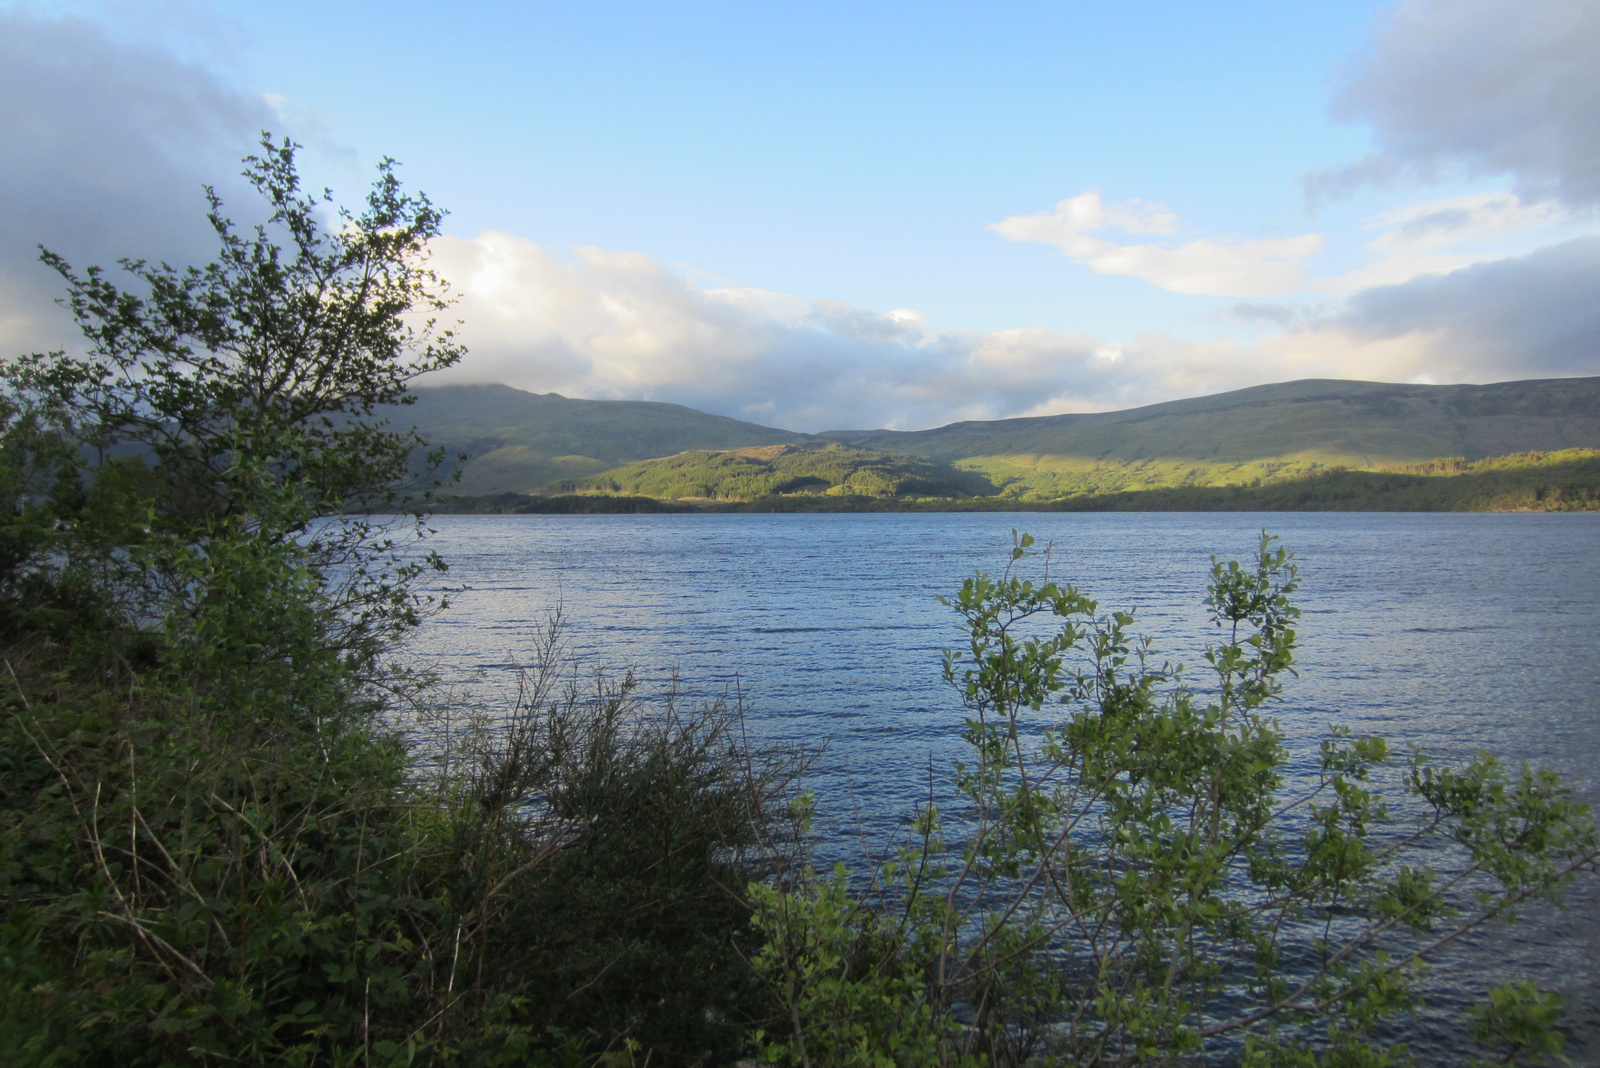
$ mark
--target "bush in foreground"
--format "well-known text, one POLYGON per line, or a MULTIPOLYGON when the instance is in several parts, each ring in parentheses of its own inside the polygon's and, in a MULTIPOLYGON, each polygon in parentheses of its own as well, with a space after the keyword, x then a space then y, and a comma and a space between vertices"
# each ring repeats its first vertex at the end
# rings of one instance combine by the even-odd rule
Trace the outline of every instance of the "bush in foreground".
MULTIPOLYGON (((965 700, 968 761, 956 767, 957 802, 916 812, 916 838, 862 884, 840 871, 789 886, 754 885, 764 943, 756 965, 785 1007, 786 1025, 758 1036, 770 1061, 807 1066, 1126 1064, 1230 1061, 1250 1065, 1358 1066, 1408 1063, 1385 1026, 1420 1003, 1427 959, 1464 932, 1541 899, 1556 900, 1576 874, 1595 870, 1596 833, 1588 812, 1550 772, 1507 768, 1487 754, 1458 769, 1436 767, 1417 751, 1396 763, 1383 739, 1333 731, 1313 757, 1314 777, 1291 780, 1289 741, 1268 712, 1293 659, 1295 567, 1266 535, 1253 564, 1215 563, 1207 603, 1221 640, 1208 648, 1209 687, 1192 690, 1171 666, 1155 667, 1127 612, 1104 613, 1076 588, 1020 575, 1031 538, 1021 537, 1004 576, 976 575, 950 603, 968 627, 967 648, 946 656, 945 675, 965 700)), ((1492 989, 1472 1028, 1507 1063, 1531 1063, 1559 1046, 1553 999, 1521 983, 1492 989)))
POLYGON ((757 990, 733 939, 749 925, 743 886, 764 873, 770 802, 793 768, 744 744, 727 709, 646 708, 626 685, 554 686, 556 663, 546 655, 521 703, 416 749, 394 724, 428 699, 427 680, 394 665, 402 637, 434 607, 415 580, 443 563, 421 550, 422 516, 382 520, 371 512, 416 495, 416 437, 373 421, 377 407, 405 402, 408 380, 460 357, 448 334, 409 317, 449 304, 425 257, 442 216, 382 165, 363 212, 324 228, 325 200, 300 192, 292 144, 267 140, 245 172, 266 201, 268 222, 244 236, 209 202, 220 255, 211 265, 183 270, 124 260, 132 290, 44 255, 64 279, 88 352, 26 356, 0 368, 0 1064, 45 1065, 590 1063, 608 1051, 647 1050, 659 1063, 722 1063, 739 1048, 757 990))

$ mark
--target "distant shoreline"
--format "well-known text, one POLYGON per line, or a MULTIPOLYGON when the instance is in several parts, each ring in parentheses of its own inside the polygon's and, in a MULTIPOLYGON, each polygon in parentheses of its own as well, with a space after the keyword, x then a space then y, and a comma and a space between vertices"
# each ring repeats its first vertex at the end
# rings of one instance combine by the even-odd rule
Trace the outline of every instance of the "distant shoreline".
POLYGON ((671 514, 716 513, 1119 512, 1350 511, 1377 512, 1600 512, 1600 457, 1589 456, 1569 462, 1445 475, 1339 470, 1259 485, 1173 487, 1102 494, 1084 494, 1051 500, 1024 500, 1013 497, 934 498, 823 494, 798 494, 742 500, 661 500, 649 497, 592 493, 551 495, 508 493, 444 498, 434 503, 433 511, 440 514, 671 514))

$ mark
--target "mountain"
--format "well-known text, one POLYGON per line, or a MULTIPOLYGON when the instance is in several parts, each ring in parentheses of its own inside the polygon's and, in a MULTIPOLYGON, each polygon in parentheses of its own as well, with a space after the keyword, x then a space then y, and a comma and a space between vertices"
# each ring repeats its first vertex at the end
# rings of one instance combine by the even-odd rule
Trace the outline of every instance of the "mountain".
POLYGON ((468 456, 457 492, 471 494, 532 491, 556 480, 579 478, 632 462, 695 449, 730 449, 807 441, 812 437, 706 413, 675 404, 634 401, 603 401, 566 398, 558 394, 534 394, 498 384, 418 388, 414 405, 385 413, 395 425, 415 425, 426 440, 468 456))
POLYGON ((957 423, 926 431, 865 430, 799 434, 656 402, 579 400, 497 386, 449 386, 417 390, 417 403, 390 416, 397 424, 415 424, 427 439, 468 454, 461 493, 476 494, 532 490, 554 483, 573 483, 629 464, 687 452, 835 442, 861 449, 935 461, 981 477, 1009 496, 1030 499, 1172 487, 1258 484, 1335 469, 1391 470, 1449 456, 1473 460, 1514 453, 1600 447, 1600 378, 1571 378, 1474 385, 1411 385, 1308 379, 1113 412, 957 423))
POLYGON ((1281 479, 1341 467, 1375 471, 1449 456, 1472 460, 1513 453, 1600 446, 1600 378, 1572 378, 1475 385, 1411 385, 1308 379, 1113 412, 957 423, 927 431, 834 431, 820 436, 852 445, 942 459, 983 475, 1013 494, 1033 498, 1196 485, 1248 485, 1263 479, 1281 479))

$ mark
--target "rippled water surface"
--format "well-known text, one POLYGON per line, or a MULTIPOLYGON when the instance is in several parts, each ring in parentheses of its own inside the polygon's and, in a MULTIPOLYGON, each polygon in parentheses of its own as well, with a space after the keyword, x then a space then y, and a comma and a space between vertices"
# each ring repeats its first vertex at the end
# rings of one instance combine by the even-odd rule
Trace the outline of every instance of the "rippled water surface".
MULTIPOLYGON (((1600 791, 1600 516, 1590 515, 1232 514, 1068 515, 1057 514, 564 516, 440 516, 433 545, 450 562, 449 582, 470 587, 421 637, 418 650, 456 673, 480 672, 484 693, 514 693, 511 665, 530 656, 532 634, 553 607, 562 606, 571 651, 614 668, 633 668, 650 689, 661 689, 675 669, 692 697, 742 693, 753 736, 828 746, 810 784, 818 793, 822 827, 840 844, 893 827, 914 799, 947 781, 963 716, 959 700, 941 681, 940 653, 964 637, 951 610, 938 603, 976 570, 1003 570, 1016 526, 1053 545, 1052 577, 1075 584, 1107 610, 1131 607, 1162 657, 1190 664, 1197 681, 1208 630, 1202 602, 1211 557, 1248 557, 1264 526, 1282 537, 1301 569, 1299 679, 1290 681, 1277 714, 1290 735, 1310 739, 1336 722, 1455 759, 1483 749, 1553 767, 1593 801, 1600 791)), ((1486 932, 1463 951, 1479 971, 1514 967, 1565 993, 1574 1026, 1569 1054, 1579 1063, 1600 1064, 1600 898, 1591 888, 1565 914, 1541 915, 1526 929, 1486 932)))

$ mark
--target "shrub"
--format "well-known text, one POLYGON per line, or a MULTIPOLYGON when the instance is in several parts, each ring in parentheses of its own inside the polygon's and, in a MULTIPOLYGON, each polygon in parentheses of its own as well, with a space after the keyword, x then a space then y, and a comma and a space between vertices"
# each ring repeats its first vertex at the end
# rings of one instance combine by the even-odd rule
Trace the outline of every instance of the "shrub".
MULTIPOLYGON (((1508 769, 1487 754, 1458 769, 1436 767, 1417 751, 1399 763, 1402 798, 1391 803, 1377 783, 1396 764, 1384 740, 1335 730, 1315 754, 1316 780, 1288 791, 1289 741, 1268 712, 1293 664, 1296 574, 1288 553, 1264 535, 1253 564, 1214 563, 1207 604, 1222 640, 1208 648, 1209 690, 1192 690, 1173 667, 1152 664, 1150 643, 1132 634, 1132 612, 1105 613, 1074 587, 1020 576, 1031 538, 1019 538, 1004 576, 977 575, 949 602, 967 625, 967 648, 946 655, 945 675, 965 701, 969 762, 956 766, 957 805, 917 812, 919 838, 863 885, 813 875, 792 886, 756 887, 757 920, 768 936, 756 965, 786 1009, 786 1027, 759 1037, 773 1061, 803 1065, 1046 1064, 1117 1065, 1225 1056, 1250 1064, 1356 1065, 1401 1063, 1405 1051, 1382 1038, 1384 1023, 1418 1004, 1426 959, 1466 930, 1560 893, 1576 874, 1595 870, 1597 837, 1587 809, 1548 771, 1508 769)), ((1532 989, 1510 984, 1491 993, 1476 1032, 1505 1046, 1506 1064, 1555 1048, 1552 1002, 1532 989)))
POLYGON ((451 1013, 466 1019, 515 1021, 536 1035, 562 1034, 598 1050, 635 1050, 652 1064, 728 1064, 744 1046, 744 1030, 766 1012, 767 1001, 747 959, 752 950, 747 884, 790 862, 780 797, 807 764, 803 751, 751 745, 744 737, 741 709, 719 702, 686 711, 670 693, 653 705, 638 699, 633 678, 594 674, 586 681, 560 655, 558 622, 545 629, 515 707, 481 712, 435 745, 429 791, 440 817, 432 868, 452 917, 440 928, 448 941, 452 981, 471 986, 446 995, 451 1013))
POLYGON ((475 725, 422 776, 397 718, 428 701, 426 678, 393 665, 399 640, 431 607, 414 580, 443 562, 402 542, 425 533, 420 512, 396 523, 369 514, 408 493, 418 439, 373 421, 376 406, 405 402, 409 377, 459 357, 447 333, 409 325, 408 312, 443 309, 444 289, 423 262, 441 216, 425 198, 403 194, 386 160, 362 213, 321 228, 322 200, 300 193, 292 145, 267 139, 245 172, 268 202, 268 223, 241 238, 210 198, 220 257, 204 269, 122 262, 141 292, 119 290, 98 268, 79 275, 54 255, 89 352, 27 356, 0 368, 0 1042, 5 1065, 357 1064, 591 1064, 610 1053, 687 1066, 724 1060, 741 1041, 757 992, 737 939, 749 932, 742 887, 770 871, 773 799, 796 770, 790 757, 746 745, 734 710, 649 708, 626 681, 558 689, 552 640, 523 702, 475 725))

